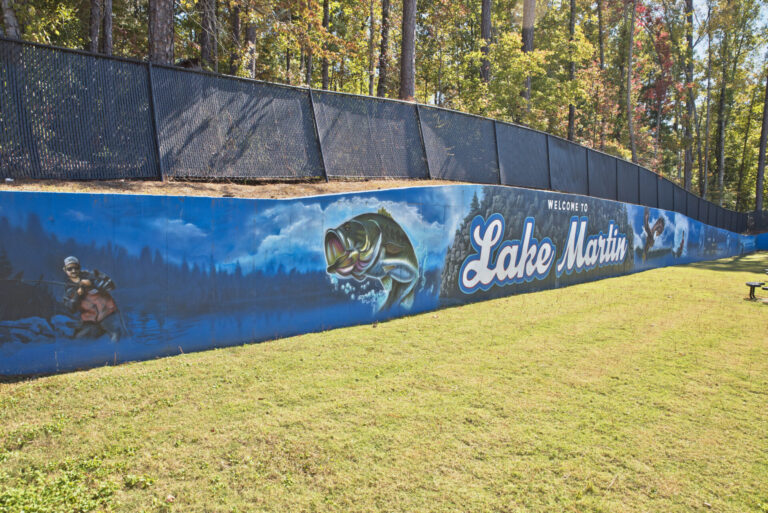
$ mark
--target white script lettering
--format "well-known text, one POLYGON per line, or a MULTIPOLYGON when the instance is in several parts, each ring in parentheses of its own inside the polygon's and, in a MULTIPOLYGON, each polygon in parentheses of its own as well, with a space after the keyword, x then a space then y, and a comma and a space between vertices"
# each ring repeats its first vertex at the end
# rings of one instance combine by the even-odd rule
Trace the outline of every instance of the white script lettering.
POLYGON ((546 277, 553 263, 556 249, 548 237, 539 242, 533 235, 535 220, 531 217, 525 218, 521 240, 500 242, 504 231, 504 218, 496 212, 486 220, 481 216, 476 216, 470 226, 471 243, 477 253, 467 257, 461 268, 459 282, 460 289, 469 295, 478 289, 487 290, 494 285, 502 285, 526 282, 546 277))
POLYGON ((569 275, 574 269, 578 272, 591 269, 596 266, 615 265, 623 262, 626 255, 628 244, 626 236, 618 232, 618 228, 613 221, 610 222, 607 236, 601 233, 587 237, 587 230, 588 218, 572 216, 564 252, 557 263, 556 270, 558 278, 564 272, 569 275))

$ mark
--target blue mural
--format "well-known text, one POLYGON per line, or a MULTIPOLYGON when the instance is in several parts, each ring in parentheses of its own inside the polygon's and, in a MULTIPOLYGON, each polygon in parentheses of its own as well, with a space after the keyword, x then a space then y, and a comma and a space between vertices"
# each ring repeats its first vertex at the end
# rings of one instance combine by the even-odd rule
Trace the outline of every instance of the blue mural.
POLYGON ((672 212, 586 197, 498 186, 456 185, 410 188, 280 200, 11 192, 0 192, 0 375, 58 372, 289 336, 296 334, 377 321, 451 305, 583 282, 656 267, 727 256, 755 250, 755 239, 716 229, 672 212))

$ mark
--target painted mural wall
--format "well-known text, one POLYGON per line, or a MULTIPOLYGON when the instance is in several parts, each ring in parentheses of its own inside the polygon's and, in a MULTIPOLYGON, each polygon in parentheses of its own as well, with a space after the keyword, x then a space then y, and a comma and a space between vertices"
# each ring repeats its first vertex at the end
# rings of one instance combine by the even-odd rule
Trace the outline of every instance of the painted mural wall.
POLYGON ((677 213, 588 197, 499 186, 457 185, 410 188, 281 200, 12 192, 0 192, 0 375, 59 372, 276 338, 374 321, 513 294, 557 287, 664 266, 723 257, 755 251, 755 239, 708 226, 677 213))

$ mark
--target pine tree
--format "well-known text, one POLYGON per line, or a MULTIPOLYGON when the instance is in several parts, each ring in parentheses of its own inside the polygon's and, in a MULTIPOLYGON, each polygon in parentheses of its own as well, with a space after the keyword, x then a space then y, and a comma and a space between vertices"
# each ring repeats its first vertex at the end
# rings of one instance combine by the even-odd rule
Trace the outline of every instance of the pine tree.
POLYGON ((9 278, 12 274, 13 270, 12 266, 8 258, 4 247, 0 247, 0 280, 5 280, 9 278))

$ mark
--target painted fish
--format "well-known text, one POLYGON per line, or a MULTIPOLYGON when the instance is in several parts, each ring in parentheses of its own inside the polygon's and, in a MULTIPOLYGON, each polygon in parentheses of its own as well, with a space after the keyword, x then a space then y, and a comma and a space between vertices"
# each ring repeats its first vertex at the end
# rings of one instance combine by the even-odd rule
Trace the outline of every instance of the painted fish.
POLYGON ((324 242, 327 272, 345 278, 353 277, 360 282, 368 278, 375 278, 381 282, 388 294, 382 309, 386 309, 398 304, 408 307, 412 304, 414 291, 419 275, 419 265, 412 245, 407 235, 400 226, 383 208, 377 213, 369 213, 356 216, 337 227, 326 231, 324 242))

